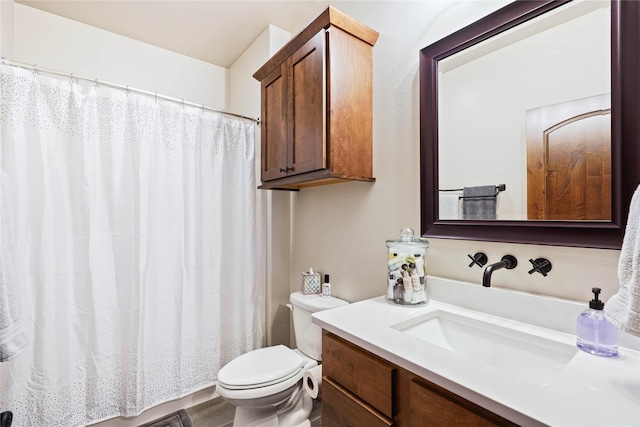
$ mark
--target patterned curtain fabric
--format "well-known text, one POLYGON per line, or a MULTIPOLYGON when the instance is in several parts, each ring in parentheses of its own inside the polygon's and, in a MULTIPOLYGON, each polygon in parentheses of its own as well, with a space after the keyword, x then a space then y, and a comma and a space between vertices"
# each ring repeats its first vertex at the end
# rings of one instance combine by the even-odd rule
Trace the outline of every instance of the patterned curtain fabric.
POLYGON ((264 292, 256 279, 256 197, 253 123, 125 91, 52 78, 2 64, 0 94, 0 165, 11 190, 19 296, 12 304, 18 304, 28 344, 21 353, 0 365, 0 411, 14 412, 14 426, 83 426, 119 415, 133 416, 152 406, 213 385, 220 367, 240 354, 261 346, 264 292))

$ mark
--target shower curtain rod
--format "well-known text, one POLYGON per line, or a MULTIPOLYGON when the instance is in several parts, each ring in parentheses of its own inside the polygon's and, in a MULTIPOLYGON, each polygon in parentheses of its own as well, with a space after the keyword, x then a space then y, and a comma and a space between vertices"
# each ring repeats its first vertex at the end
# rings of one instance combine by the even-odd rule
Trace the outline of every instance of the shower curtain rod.
POLYGON ((150 96, 173 102, 214 112, 252 121, 259 126, 261 120, 239 114, 228 112, 201 104, 197 104, 180 99, 158 94, 157 92, 152 92, 130 87, 126 85, 122 85, 101 80, 79 76, 72 73, 67 73, 41 67, 36 64, 33 65, 10 60, 2 57, 0 63, 29 70, 37 73, 41 72, 52 75, 70 78, 72 80, 81 80, 113 88, 150 96))

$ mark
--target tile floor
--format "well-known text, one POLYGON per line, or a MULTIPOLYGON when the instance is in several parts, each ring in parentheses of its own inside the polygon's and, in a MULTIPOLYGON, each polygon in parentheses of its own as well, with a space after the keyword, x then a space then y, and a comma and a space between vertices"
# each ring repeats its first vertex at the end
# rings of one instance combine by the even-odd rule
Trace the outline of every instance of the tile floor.
MULTIPOLYGON (((230 404, 220 397, 219 397, 187 409, 195 427, 232 427, 235 408, 230 404)), ((310 417, 311 427, 322 427, 321 412, 321 403, 314 399, 314 406, 310 417)))

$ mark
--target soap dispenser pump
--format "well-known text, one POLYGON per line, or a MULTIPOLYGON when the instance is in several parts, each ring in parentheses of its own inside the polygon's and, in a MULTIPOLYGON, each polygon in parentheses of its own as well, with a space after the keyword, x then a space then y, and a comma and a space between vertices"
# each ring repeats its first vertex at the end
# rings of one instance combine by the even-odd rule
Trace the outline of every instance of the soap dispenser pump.
POLYGON ((582 350, 598 356, 610 357, 614 357, 618 355, 617 339, 618 329, 607 320, 604 315, 604 302, 599 300, 600 288, 595 287, 591 289, 595 297, 589 303, 589 308, 580 314, 577 321, 577 346, 582 350))

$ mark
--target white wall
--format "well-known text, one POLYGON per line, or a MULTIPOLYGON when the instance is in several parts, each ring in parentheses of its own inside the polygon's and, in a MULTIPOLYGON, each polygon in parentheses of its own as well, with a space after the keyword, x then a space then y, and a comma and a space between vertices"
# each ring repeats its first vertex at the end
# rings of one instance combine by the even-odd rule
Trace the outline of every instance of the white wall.
POLYGON ((260 117, 260 82, 253 78, 254 73, 292 37, 290 33, 273 25, 269 25, 245 50, 229 69, 228 95, 227 104, 229 111, 238 111, 255 118, 260 117))
POLYGON ((220 109, 225 109, 226 93, 226 69, 221 67, 153 46, 71 20, 16 3, 15 14, 14 57, 8 59, 66 72, 72 72, 77 75, 129 86, 220 109))
MULTIPOLYGON (((299 287, 299 273, 311 266, 322 272, 331 274, 333 294, 351 302, 380 295, 385 292, 386 252, 385 240, 398 237, 400 229, 409 226, 418 233, 420 228, 419 159, 419 108, 418 53, 420 49, 508 3, 507 1, 407 2, 355 2, 339 1, 332 3, 339 9, 381 33, 373 50, 374 98, 374 175, 378 180, 374 183, 349 183, 304 189, 292 196, 294 208, 290 291, 299 287)), ((591 287, 600 286, 605 300, 617 291, 617 262, 619 251, 434 239, 430 239, 431 243, 427 259, 430 274, 481 283, 482 270, 477 267, 469 268, 467 255, 479 251, 487 252, 490 262, 497 262, 504 254, 514 254, 521 265, 513 271, 500 271, 493 275, 493 285, 583 301, 590 299, 591 287), (548 277, 527 274, 528 258, 546 257, 553 263, 553 269, 548 277)))
POLYGON ((14 29, 14 2, 12 1, 0 1, 0 57, 12 58, 14 53, 14 35, 13 37, 14 29))

